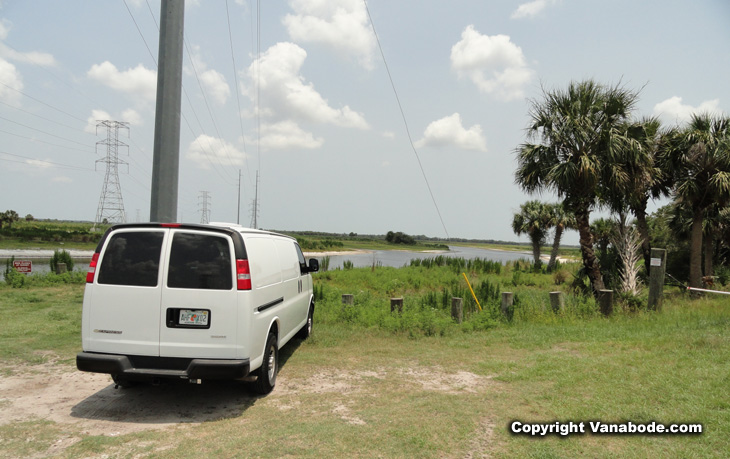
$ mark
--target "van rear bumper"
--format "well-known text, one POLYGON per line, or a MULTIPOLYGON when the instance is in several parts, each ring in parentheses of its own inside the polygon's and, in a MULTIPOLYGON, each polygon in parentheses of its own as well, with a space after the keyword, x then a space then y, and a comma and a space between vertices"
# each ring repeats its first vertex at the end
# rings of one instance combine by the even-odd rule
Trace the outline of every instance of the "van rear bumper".
POLYGON ((81 371, 112 374, 131 379, 160 378, 191 379, 240 379, 248 376, 250 369, 250 359, 194 359, 146 356, 132 356, 86 352, 82 352, 77 355, 77 368, 81 371))

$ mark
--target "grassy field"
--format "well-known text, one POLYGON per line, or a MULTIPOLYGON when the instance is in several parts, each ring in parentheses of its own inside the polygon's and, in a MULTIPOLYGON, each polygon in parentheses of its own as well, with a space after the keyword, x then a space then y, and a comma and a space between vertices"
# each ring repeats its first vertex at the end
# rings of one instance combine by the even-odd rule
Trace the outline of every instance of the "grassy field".
MULTIPOLYGON (((725 296, 692 301, 676 290, 668 290, 662 313, 618 307, 612 318, 600 317, 592 300, 570 299, 561 315, 545 309, 547 292, 556 286, 551 275, 521 273, 516 286, 514 267, 488 273, 475 269, 468 271, 476 286, 488 282, 513 289, 521 299, 510 322, 490 310, 469 313, 465 324, 454 324, 439 307, 444 287, 459 289, 457 271, 448 266, 422 267, 358 269, 317 274, 318 300, 313 337, 304 342, 294 342, 282 350, 283 364, 275 392, 264 398, 250 396, 239 383, 205 383, 201 386, 143 387, 115 391, 105 382, 73 404, 62 423, 51 416, 32 415, 0 424, 0 457, 14 457, 322 457, 726 457, 730 444, 730 304, 725 296), (606 423, 701 423, 702 435, 549 435, 544 438, 510 434, 509 427, 514 420, 530 423, 580 422, 599 421, 606 423), (173 416, 173 425, 161 426, 127 409, 142 400, 157 401, 156 412, 173 416), (391 316, 387 298, 394 293, 406 297, 405 312, 391 316), (347 291, 355 295, 354 312, 342 306, 339 295, 347 291), (201 409, 190 413, 179 407, 187 400, 197 400, 201 409), (91 416, 77 414, 98 399, 91 416), (113 422, 123 414, 128 431, 113 422)), ((49 371, 68 382, 64 391, 82 390, 83 374, 74 371, 74 356, 80 349, 81 284, 38 285, 18 289, 0 284, 0 349, 0 410, 15 408, 16 393, 3 390, 11 382, 49 371)), ((28 401, 46 389, 26 383, 28 401)))

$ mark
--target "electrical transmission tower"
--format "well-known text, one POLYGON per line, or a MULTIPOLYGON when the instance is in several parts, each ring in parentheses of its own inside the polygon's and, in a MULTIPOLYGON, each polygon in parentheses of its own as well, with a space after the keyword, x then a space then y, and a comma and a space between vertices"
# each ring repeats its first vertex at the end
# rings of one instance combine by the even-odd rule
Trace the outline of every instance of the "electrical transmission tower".
POLYGON ((250 227, 255 229, 258 228, 259 206, 259 198, 258 194, 259 182, 259 173, 257 170, 256 176, 255 197, 253 201, 252 206, 251 220, 250 227))
POLYGON ((207 191, 201 191, 199 197, 199 199, 203 201, 199 203, 201 215, 201 219, 200 224, 208 224, 210 221, 210 212, 211 212, 209 204, 210 197, 210 193, 207 191))
POLYGON ((106 170, 104 182, 101 193, 95 221, 95 224, 116 222, 124 223, 126 220, 118 172, 118 167, 120 164, 128 166, 128 163, 119 159, 118 151, 120 146, 128 148, 128 145, 119 141, 119 128, 129 130, 129 123, 116 121, 104 120, 97 123, 97 135, 99 127, 105 127, 107 131, 107 135, 106 139, 96 143, 97 153, 99 145, 106 145, 106 156, 102 159, 96 160, 95 165, 101 162, 106 164, 106 170))

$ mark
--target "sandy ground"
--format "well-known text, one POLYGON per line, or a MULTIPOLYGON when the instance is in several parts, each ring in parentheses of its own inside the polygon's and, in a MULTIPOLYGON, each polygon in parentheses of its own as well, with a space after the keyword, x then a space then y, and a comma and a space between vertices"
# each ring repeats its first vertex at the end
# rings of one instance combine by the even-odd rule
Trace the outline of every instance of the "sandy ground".
MULTIPOLYGON (((259 398, 249 393, 242 383, 234 381, 208 381, 199 386, 188 383, 170 383, 154 386, 146 384, 126 389, 116 389, 109 375, 81 372, 73 366, 50 363, 18 367, 11 376, 0 376, 0 425, 28 420, 42 419, 65 425, 72 424, 84 434, 113 436, 151 429, 160 429, 179 424, 193 424, 239 416, 259 398)), ((280 373, 275 390, 265 398, 284 412, 296 393, 322 394, 326 398, 328 393, 352 393, 362 391, 373 378, 395 377, 417 390, 450 393, 473 393, 490 385, 489 378, 462 371, 452 375, 439 368, 412 367, 387 370, 378 368, 370 371, 346 371, 324 370, 305 379, 291 379, 280 373)), ((349 423, 360 424, 362 420, 343 406, 335 409, 334 414, 349 423)))

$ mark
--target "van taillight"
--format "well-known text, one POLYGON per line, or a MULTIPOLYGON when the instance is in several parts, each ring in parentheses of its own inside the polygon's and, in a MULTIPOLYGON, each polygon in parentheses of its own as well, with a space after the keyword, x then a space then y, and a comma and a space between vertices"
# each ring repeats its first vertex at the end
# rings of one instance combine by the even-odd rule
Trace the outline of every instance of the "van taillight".
POLYGON ((95 252, 92 257, 87 273, 86 280, 87 283, 93 283, 94 281, 95 273, 100 253, 96 252, 95 252))
POLYGON ((237 286, 237 290, 252 290, 252 285, 249 264, 248 260, 237 259, 236 262, 237 286))

